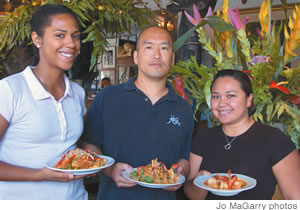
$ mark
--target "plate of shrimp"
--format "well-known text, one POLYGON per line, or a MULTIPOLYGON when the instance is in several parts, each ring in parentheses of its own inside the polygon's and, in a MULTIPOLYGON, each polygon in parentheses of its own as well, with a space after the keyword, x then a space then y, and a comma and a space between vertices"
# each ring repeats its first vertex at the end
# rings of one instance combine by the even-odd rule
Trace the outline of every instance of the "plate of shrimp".
POLYGON ((62 172, 71 173, 74 175, 84 175, 96 173, 103 169, 108 167, 114 164, 115 160, 113 158, 103 155, 97 155, 96 153, 81 149, 78 148, 74 150, 70 150, 61 157, 61 159, 54 164, 49 162, 47 168, 53 170, 62 172))
POLYGON ((231 196, 236 195, 241 192, 244 191, 249 190, 255 187, 257 183, 257 181, 253 178, 245 175, 239 174, 232 174, 230 168, 227 173, 216 173, 209 175, 202 175, 195 178, 193 183, 197 186, 203 189, 205 189, 216 195, 223 196, 231 196))

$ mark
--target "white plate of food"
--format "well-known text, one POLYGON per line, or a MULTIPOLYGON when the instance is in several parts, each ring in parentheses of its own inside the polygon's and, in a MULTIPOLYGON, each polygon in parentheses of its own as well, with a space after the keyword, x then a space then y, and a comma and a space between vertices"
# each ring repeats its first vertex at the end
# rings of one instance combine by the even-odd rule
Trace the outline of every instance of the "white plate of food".
POLYGON ((113 158, 103 155, 98 155, 95 153, 93 153, 79 149, 75 149, 77 150, 71 150, 66 153, 59 161, 51 161, 51 162, 47 164, 47 168, 53 170, 67 173, 71 173, 74 175, 86 175, 96 173, 114 164, 115 160, 113 158))
POLYGON ((184 183, 185 179, 184 175, 178 174, 176 173, 177 165, 173 164, 171 168, 168 170, 165 165, 161 162, 159 162, 155 159, 145 166, 141 166, 137 168, 135 168, 131 170, 127 170, 123 171, 122 176, 131 181, 135 182, 140 185, 145 187, 154 188, 166 188, 166 187, 178 185, 184 183))
MULTIPOLYGON (((223 183, 220 184, 219 181, 215 181, 216 177, 226 177, 228 178, 228 173, 213 173, 215 174, 207 175, 202 175, 195 178, 193 183, 197 186, 203 189, 207 190, 216 195, 221 196, 233 196, 243 191, 249 190, 255 187, 257 183, 256 179, 250 177, 245 175, 239 174, 232 174, 231 176, 231 180, 236 179, 234 183, 231 182, 232 188, 228 190, 228 184, 227 185, 223 183)), ((225 178, 222 182, 228 183, 229 182, 225 178)))
POLYGON ((179 177, 178 181, 172 184, 160 184, 150 183, 134 180, 131 175, 129 174, 137 170, 137 168, 132 169, 134 170, 129 171, 127 170, 123 171, 122 176, 129 180, 134 182, 142 186, 150 188, 166 188, 166 187, 178 185, 184 183, 185 179, 185 177, 183 175, 179 174, 178 173, 179 177))

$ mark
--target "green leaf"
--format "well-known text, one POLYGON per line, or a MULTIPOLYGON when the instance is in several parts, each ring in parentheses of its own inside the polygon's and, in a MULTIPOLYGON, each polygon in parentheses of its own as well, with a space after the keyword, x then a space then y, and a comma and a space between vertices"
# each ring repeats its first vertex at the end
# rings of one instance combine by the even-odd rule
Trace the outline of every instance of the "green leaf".
POLYGON ((296 57, 291 58, 293 59, 288 60, 286 64, 293 62, 299 59, 300 59, 300 56, 296 56, 296 57))
POLYGON ((267 107, 266 111, 267 115, 267 122, 270 122, 273 110, 273 104, 268 104, 267 107))
POLYGON ((296 119, 298 115, 293 112, 290 108, 291 107, 287 106, 286 109, 285 109, 288 114, 295 119, 296 119))
POLYGON ((261 113, 257 113, 259 114, 257 116, 261 123, 264 123, 263 117, 261 113))
POLYGON ((93 69, 95 66, 97 61, 97 57, 98 53, 96 49, 94 47, 94 49, 91 56, 91 62, 89 71, 93 70, 93 69))
POLYGON ((179 50, 184 44, 185 42, 191 35, 194 31, 195 31, 196 27, 195 25, 194 27, 190 29, 176 40, 173 45, 173 51, 175 52, 179 50))
MULTIPOLYGON (((276 70, 273 77, 273 80, 277 80, 278 76, 279 76, 281 71, 282 71, 284 65, 285 65, 283 61, 282 61, 279 66, 276 70)), ((284 53, 283 52, 283 46, 281 46, 280 50, 280 54, 284 53)))
POLYGON ((135 178, 139 177, 138 176, 137 172, 135 171, 133 172, 131 172, 130 175, 135 178))
POLYGON ((283 104, 282 103, 278 111, 277 115, 277 119, 279 119, 280 115, 284 112, 285 108, 285 105, 283 104))
POLYGON ((293 113, 294 114, 290 114, 293 115, 296 120, 298 116, 299 118, 300 114, 300 111, 292 107, 287 105, 286 111, 289 112, 289 111, 293 113), (289 110, 290 111, 287 110, 288 108, 289 110))
POLYGON ((272 119, 276 113, 277 113, 279 108, 280 108, 280 103, 277 103, 274 110, 272 115, 271 118, 272 119))
POLYGON ((92 39, 95 35, 95 30, 91 30, 93 31, 90 31, 88 35, 83 41, 84 42, 92 40, 92 39))
POLYGON ((205 18, 207 22, 210 26, 211 28, 217 32, 232 31, 236 30, 235 29, 232 25, 227 23, 221 18, 217 16, 210 16, 205 18))
POLYGON ((147 182, 148 183, 152 183, 153 181, 153 179, 149 176, 145 176, 144 178, 143 176, 143 181, 147 182))
POLYGON ((211 97, 211 93, 210 89, 212 81, 213 80, 210 80, 206 82, 204 88, 204 93, 206 101, 207 104, 209 108, 211 108, 210 101, 211 97))

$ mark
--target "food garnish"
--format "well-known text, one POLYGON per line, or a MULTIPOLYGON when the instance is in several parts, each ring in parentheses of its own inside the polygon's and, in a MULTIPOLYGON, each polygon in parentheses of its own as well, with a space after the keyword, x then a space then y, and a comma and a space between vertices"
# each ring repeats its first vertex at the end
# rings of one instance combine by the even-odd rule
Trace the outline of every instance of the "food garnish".
POLYGON ((62 156, 61 160, 56 163, 55 168, 64 169, 76 170, 80 169, 84 169, 97 168, 105 165, 106 163, 106 159, 104 158, 98 157, 96 153, 90 151, 77 148, 76 150, 70 150, 65 154, 62 156))
POLYGON ((130 173, 131 178, 137 181, 156 184, 173 184, 177 182, 179 178, 179 176, 176 172, 178 166, 177 164, 173 164, 169 170, 167 168, 162 162, 158 162, 156 157, 156 159, 152 160, 151 163, 147 164, 146 166, 142 166, 138 167, 136 171, 130 173))

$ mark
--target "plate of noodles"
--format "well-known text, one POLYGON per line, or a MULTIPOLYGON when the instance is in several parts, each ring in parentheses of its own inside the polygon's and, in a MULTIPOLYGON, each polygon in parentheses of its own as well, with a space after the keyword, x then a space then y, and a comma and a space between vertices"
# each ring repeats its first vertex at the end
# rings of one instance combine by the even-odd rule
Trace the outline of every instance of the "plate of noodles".
POLYGON ((233 196, 243 191, 249 190, 255 187, 257 183, 255 179, 245 175, 239 174, 231 174, 231 172, 229 168, 228 173, 216 173, 209 175, 202 175, 195 178, 193 183, 197 186, 203 189, 207 190, 216 195, 223 196, 233 196))
POLYGON ((84 175, 96 173, 114 164, 115 160, 113 158, 103 155, 97 155, 96 153, 85 150, 83 150, 78 148, 75 150, 69 150, 67 153, 63 155, 59 161, 55 161, 53 165, 53 163, 49 163, 47 167, 48 168, 52 170, 69 173, 71 173, 74 175, 84 175))
POLYGON ((142 166, 128 170, 123 171, 122 176, 129 180, 130 180, 142 186, 152 188, 166 188, 166 187, 178 185, 184 183, 185 179, 184 175, 178 174, 176 173, 177 165, 173 164, 171 168, 168 170, 165 165, 161 162, 159 162, 155 159, 145 166, 142 166))

